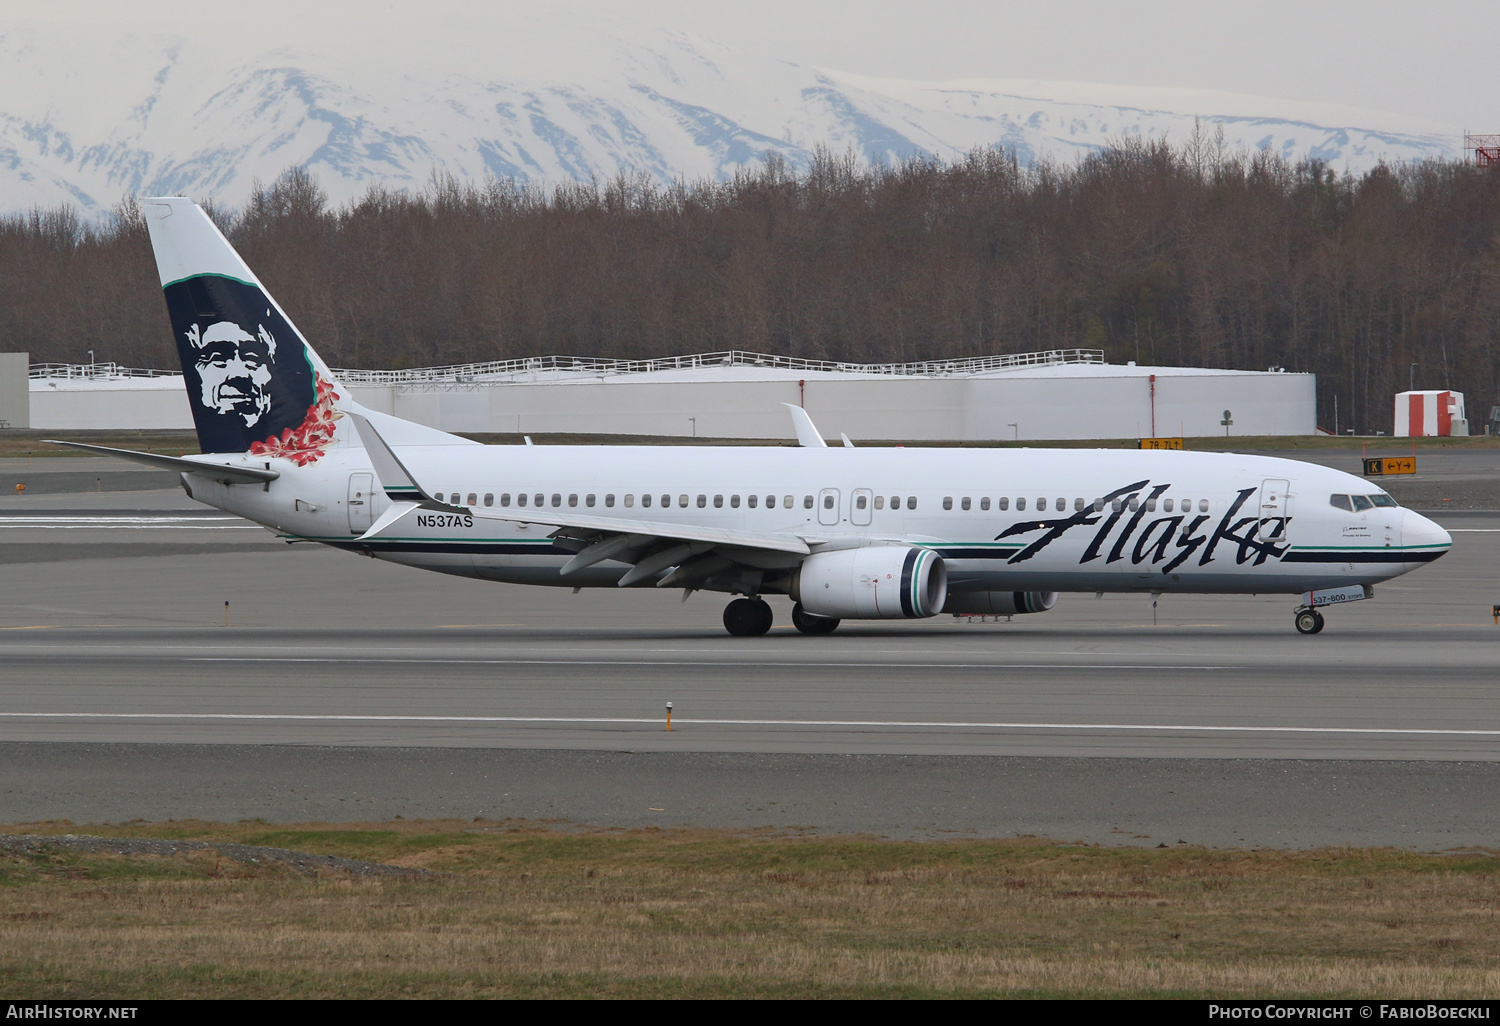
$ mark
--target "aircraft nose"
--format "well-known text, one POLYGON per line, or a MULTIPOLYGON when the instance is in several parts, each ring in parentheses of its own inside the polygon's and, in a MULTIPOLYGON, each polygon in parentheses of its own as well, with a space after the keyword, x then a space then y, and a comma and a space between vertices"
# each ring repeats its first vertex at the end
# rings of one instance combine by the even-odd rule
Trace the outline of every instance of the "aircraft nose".
POLYGON ((1405 549, 1414 554, 1429 553, 1432 560, 1446 553, 1452 545, 1452 538, 1448 531, 1428 518, 1410 510, 1403 510, 1402 542, 1405 549))

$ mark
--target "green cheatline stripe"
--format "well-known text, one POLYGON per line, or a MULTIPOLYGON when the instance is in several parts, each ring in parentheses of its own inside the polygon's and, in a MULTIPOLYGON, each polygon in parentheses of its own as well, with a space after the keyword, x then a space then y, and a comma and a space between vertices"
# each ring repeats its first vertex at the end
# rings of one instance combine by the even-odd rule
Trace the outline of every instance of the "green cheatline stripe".
POLYGON ((263 288, 258 282, 248 281, 228 275, 212 272, 204 272, 202 273, 194 274, 166 283, 162 286, 164 289, 173 285, 203 277, 216 277, 236 282, 253 288, 263 288))
POLYGON ((1355 552, 1366 551, 1375 552, 1391 550, 1408 550, 1442 548, 1450 548, 1452 543, 1428 543, 1423 545, 1383 546, 1340 546, 1334 545, 1312 546, 1292 546, 1292 551, 1351 551, 1355 552))
MULTIPOLYGON (((374 542, 408 542, 470 544, 507 544, 526 543, 551 547, 553 543, 551 539, 523 538, 436 538, 429 536, 418 536, 414 537, 381 535, 367 540, 374 542)), ((357 535, 339 536, 317 536, 286 534, 278 537, 293 537, 318 542, 346 542, 359 539, 357 535)))

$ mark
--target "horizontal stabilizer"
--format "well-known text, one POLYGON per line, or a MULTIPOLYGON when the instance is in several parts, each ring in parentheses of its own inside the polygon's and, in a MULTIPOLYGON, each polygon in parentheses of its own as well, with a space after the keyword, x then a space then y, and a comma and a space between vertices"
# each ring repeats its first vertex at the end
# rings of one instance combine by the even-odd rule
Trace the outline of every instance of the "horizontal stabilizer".
POLYGON ((44 439, 45 442, 105 456, 109 456, 163 469, 200 475, 232 484, 263 483, 275 480, 280 476, 279 472, 264 468, 219 464, 200 459, 170 456, 68 441, 44 439))

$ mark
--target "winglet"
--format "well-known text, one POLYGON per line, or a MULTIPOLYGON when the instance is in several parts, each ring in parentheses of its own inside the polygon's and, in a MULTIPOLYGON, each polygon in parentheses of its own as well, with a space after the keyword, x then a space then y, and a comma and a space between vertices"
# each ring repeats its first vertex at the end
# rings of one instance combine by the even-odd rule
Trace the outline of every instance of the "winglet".
POLYGON ((352 419, 369 456, 376 475, 386 495, 394 503, 417 503, 424 508, 460 512, 468 512, 462 508, 436 500, 422 488, 367 418, 358 413, 351 412, 347 415, 352 419))
POLYGON ((820 448, 827 447, 826 442, 819 433, 805 409, 795 404, 783 403, 790 412, 797 437, 800 446, 820 448))

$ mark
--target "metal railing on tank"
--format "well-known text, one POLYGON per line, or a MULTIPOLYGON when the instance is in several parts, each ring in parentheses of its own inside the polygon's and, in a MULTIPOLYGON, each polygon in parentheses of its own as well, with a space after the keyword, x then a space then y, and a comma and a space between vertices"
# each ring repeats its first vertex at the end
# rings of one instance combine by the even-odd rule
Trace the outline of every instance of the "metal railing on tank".
POLYGON ((1105 363, 1102 349, 1067 349, 962 359, 883 364, 814 360, 734 350, 645 360, 622 360, 561 356, 550 356, 399 370, 333 369, 338 380, 351 385, 413 385, 447 383, 464 384, 518 380, 541 374, 557 375, 606 376, 687 370, 707 370, 742 367, 811 372, 925 377, 959 376, 1032 366, 1105 363))

